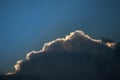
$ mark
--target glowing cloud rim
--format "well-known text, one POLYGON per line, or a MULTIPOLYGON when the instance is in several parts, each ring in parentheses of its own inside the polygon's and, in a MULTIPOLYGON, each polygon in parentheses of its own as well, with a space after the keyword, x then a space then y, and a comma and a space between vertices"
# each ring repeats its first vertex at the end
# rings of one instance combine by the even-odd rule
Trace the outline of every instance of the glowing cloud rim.
MULTIPOLYGON (((103 40, 98 39, 94 39, 87 35, 82 31, 78 30, 77 30, 73 32, 72 32, 68 35, 63 38, 59 38, 50 42, 44 44, 43 48, 41 49, 43 50, 37 51, 32 51, 26 54, 25 62, 26 61, 30 59, 32 55, 37 54, 41 53, 40 54, 42 53, 40 52, 47 52, 56 50, 52 48, 54 47, 51 48, 51 46, 55 44, 60 42, 60 46, 64 49, 69 52, 71 51, 71 46, 73 45, 68 42, 71 41, 75 39, 80 37, 80 39, 83 39, 85 41, 90 41, 94 43, 101 44, 109 48, 114 48, 116 44, 117 43, 109 43, 111 42, 105 43, 101 41, 103 40)), ((17 62, 15 66, 14 64, 15 71, 19 71, 20 69, 20 63, 21 65, 24 60, 20 60, 18 61, 17 62)))

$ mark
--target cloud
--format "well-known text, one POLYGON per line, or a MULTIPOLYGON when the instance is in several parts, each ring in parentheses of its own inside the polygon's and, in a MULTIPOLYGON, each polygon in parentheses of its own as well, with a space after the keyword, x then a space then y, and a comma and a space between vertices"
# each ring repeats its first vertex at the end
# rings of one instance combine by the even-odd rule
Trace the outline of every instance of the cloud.
MULTIPOLYGON (((78 30, 77 30, 73 32, 63 38, 59 38, 50 42, 44 44, 42 50, 38 51, 34 51, 27 53, 26 58, 23 60, 19 60, 14 67, 15 67, 15 73, 7 76, 16 76, 16 79, 19 78, 21 77, 19 76, 26 76, 26 79, 28 79, 35 80, 31 78, 29 78, 33 76, 33 78, 47 80, 45 79, 52 80, 71 80, 75 79, 86 80, 104 80, 108 79, 111 80, 120 78, 119 76, 120 70, 120 60, 118 54, 119 56, 119 49, 120 49, 118 44, 114 42, 103 42, 103 41, 98 39, 94 39, 87 35, 82 31, 78 30)), ((21 78, 21 80, 25 80, 24 78, 21 78)))

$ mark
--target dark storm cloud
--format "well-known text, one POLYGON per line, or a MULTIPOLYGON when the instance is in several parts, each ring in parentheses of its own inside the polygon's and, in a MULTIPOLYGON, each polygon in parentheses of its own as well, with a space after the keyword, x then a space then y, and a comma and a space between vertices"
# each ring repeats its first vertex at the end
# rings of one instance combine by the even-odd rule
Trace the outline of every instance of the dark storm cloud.
POLYGON ((45 79, 52 80, 74 80, 78 79, 83 80, 107 80, 107 79, 111 80, 118 79, 120 75, 120 63, 119 44, 118 44, 114 42, 102 42, 102 40, 98 40, 94 39, 87 35, 82 31, 76 30, 68 35, 64 38, 59 38, 53 41, 46 43, 45 44, 42 49, 43 50, 37 51, 33 51, 29 53, 27 53, 25 60, 19 60, 14 67, 15 67, 15 73, 11 74, 12 75, 7 75, 7 79, 14 78, 17 80, 17 78, 20 78, 22 80, 28 79, 31 80, 38 79, 47 80, 45 79), (24 77, 24 78, 22 77, 23 75, 24 77))

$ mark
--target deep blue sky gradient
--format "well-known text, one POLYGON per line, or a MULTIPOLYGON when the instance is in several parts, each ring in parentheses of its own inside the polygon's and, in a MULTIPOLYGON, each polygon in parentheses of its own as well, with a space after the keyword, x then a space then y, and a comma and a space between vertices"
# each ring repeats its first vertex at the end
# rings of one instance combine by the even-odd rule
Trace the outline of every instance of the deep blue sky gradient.
POLYGON ((22 59, 24 58, 26 53, 31 51, 34 50, 40 50, 44 44, 44 43, 55 39, 59 37, 63 37, 67 34, 68 34, 72 31, 79 29, 84 31, 88 34, 93 37, 101 37, 110 38, 116 41, 120 41, 120 1, 118 0, 0 0, 0 69, 4 72, 12 71, 13 70, 13 66, 16 62, 17 60, 22 59))

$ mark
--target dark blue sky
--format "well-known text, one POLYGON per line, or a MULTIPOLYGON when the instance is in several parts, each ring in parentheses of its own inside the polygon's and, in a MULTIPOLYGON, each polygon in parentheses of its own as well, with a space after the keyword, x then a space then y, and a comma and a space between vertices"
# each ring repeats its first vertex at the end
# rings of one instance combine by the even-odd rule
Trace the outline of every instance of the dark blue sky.
POLYGON ((84 31, 88 34, 93 37, 101 37, 110 38, 116 41, 120 41, 120 1, 118 0, 0 0, 0 51, 0 69, 4 72, 11 71, 13 70, 13 66, 16 62, 17 60, 25 58, 25 54, 33 50, 40 50, 45 42, 47 42, 55 39, 59 37, 63 37, 67 34, 68 34, 72 31, 79 29, 84 31))

